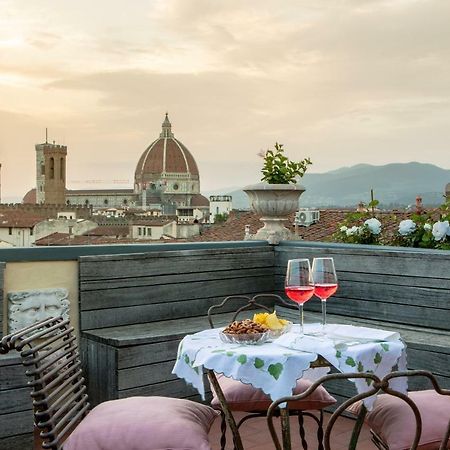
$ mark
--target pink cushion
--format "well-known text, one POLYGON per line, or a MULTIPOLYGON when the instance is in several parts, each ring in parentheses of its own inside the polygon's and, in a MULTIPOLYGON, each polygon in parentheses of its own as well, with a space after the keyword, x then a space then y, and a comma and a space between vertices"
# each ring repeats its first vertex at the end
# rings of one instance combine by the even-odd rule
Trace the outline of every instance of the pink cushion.
MULTIPOLYGON (((386 394, 382 394, 377 398, 372 411, 367 412, 366 421, 373 431, 381 437, 389 447, 390 450, 409 450, 414 438, 416 426, 415 417, 411 408, 402 399, 386 394)), ((420 411, 422 422, 422 432, 418 449, 423 450, 429 450, 438 449, 450 420, 450 396, 441 395, 432 390, 410 392, 409 396, 415 403, 420 411)), ((362 402, 357 402, 348 409, 357 416, 362 402)))
POLYGON ((64 446, 64 450, 161 450, 166 449, 181 450, 210 450, 208 435, 211 424, 219 413, 207 406, 187 400, 161 397, 131 397, 125 399, 109 401, 101 404, 94 408, 69 437, 64 446))
MULTIPOLYGON (((272 401, 263 391, 252 386, 218 374, 217 378, 229 406, 232 411, 263 411, 268 409, 272 401)), ((321 385, 310 395, 305 399, 288 403, 289 409, 306 410, 319 410, 337 402, 321 385)), ((293 392, 299 394, 305 391, 312 384, 309 380, 297 380, 297 385, 293 392)), ((220 409, 220 404, 214 392, 211 404, 213 408, 220 409)))

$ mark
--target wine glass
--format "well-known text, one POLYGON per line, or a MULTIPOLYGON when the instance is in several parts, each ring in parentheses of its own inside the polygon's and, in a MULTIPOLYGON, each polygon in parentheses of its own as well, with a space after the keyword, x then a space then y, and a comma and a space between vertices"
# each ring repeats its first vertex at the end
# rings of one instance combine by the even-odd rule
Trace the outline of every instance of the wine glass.
POLYGON ((338 285, 336 272, 335 270, 333 258, 329 257, 325 257, 323 258, 314 258, 312 266, 312 274, 315 286, 314 291, 315 295, 320 298, 322 306, 322 330, 325 334, 326 322, 326 300, 337 291, 338 285))
POLYGON ((298 305, 300 316, 300 335, 304 335, 303 304, 309 300, 314 295, 314 285, 310 263, 308 259, 294 259, 288 261, 285 283, 285 291, 287 296, 298 305))

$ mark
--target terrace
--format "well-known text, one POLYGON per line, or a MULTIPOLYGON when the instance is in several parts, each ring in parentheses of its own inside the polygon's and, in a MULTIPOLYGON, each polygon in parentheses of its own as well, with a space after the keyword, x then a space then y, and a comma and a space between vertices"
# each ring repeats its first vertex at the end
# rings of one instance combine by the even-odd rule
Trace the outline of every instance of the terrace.
MULTIPOLYGON (((428 369, 436 376, 443 388, 450 388, 450 327, 448 318, 450 307, 450 252, 387 247, 361 246, 315 242, 289 241, 273 247, 265 242, 207 242, 171 244, 60 247, 0 250, 0 330, 7 333, 9 319, 7 293, 16 291, 59 287, 69 290, 70 317, 79 337, 82 360, 87 379, 90 400, 94 405, 107 400, 138 395, 159 395, 199 400, 198 392, 171 373, 180 339, 186 334, 207 328, 206 311, 228 295, 252 295, 269 292, 283 295, 283 279, 288 258, 333 256, 338 271, 339 291, 328 303, 329 322, 358 324, 398 331, 408 345, 408 369, 428 369)), ((0 356, 0 449, 27 449, 33 446, 33 424, 31 402, 19 358, 14 354, 0 356)), ((251 449, 272 448, 265 419, 243 426, 243 439, 251 449)), ((340 401, 354 395, 352 384, 336 381, 327 385, 327 389, 340 401)), ((306 322, 318 320, 319 302, 313 301, 306 304, 306 322)), ((336 444, 341 445, 348 436, 349 424, 344 420, 337 430, 336 444)), ((296 320, 296 309, 277 306, 282 316, 296 320)), ((215 422, 210 436, 215 450, 218 442, 219 425, 215 422)), ((372 448, 365 428, 358 449, 372 448)), ((419 380, 409 385, 412 390, 428 388, 419 380)), ((224 322, 229 318, 226 311, 223 317, 224 322)))

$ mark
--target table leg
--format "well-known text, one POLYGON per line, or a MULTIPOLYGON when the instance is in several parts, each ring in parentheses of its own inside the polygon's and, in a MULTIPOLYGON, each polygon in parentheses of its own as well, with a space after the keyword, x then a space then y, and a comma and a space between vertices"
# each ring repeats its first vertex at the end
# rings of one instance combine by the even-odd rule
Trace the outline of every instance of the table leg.
POLYGON ((234 450, 244 450, 241 438, 234 418, 229 408, 222 390, 219 384, 215 375, 214 371, 207 369, 207 375, 213 389, 216 394, 220 404, 227 423, 231 430, 233 435, 234 445, 234 450))
POLYGON ((364 421, 367 411, 367 410, 363 403, 362 405, 354 426, 351 438, 349 445, 349 450, 356 450, 359 437, 364 421))
POLYGON ((290 419, 289 412, 288 408, 280 408, 280 417, 282 434, 283 450, 291 450, 290 427, 290 419))

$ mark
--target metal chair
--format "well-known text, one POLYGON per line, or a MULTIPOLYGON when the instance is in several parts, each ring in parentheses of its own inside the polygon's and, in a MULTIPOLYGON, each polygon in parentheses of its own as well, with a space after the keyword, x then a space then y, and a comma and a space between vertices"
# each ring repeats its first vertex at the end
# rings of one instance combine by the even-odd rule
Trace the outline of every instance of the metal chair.
MULTIPOLYGON (((186 400, 164 398, 160 397, 130 398, 103 403, 91 411, 86 391, 85 380, 82 374, 81 366, 74 328, 70 326, 69 321, 59 317, 44 320, 17 332, 6 336, 0 341, 0 353, 5 354, 13 350, 19 351, 26 370, 26 376, 31 379, 27 384, 33 389, 31 393, 35 424, 40 433, 43 449, 60 450, 65 444, 72 448, 79 448, 78 444, 67 444, 72 431, 82 437, 83 433, 75 429, 93 423, 90 416, 100 407, 105 405, 106 413, 117 418, 116 423, 112 425, 118 429, 120 434, 124 426, 115 413, 127 412, 124 402, 133 401, 146 409, 147 417, 161 412, 161 407, 168 413, 165 420, 169 420, 175 409, 191 408, 196 419, 188 420, 182 432, 194 430, 197 434, 197 429, 192 424, 207 424, 201 437, 207 441, 207 430, 217 413, 209 407, 186 400), (198 421, 198 416, 203 416, 198 421)), ((144 418, 136 417, 133 422, 144 430, 149 430, 151 423, 144 418)), ((100 442, 96 447, 106 448, 100 442)), ((166 439, 163 435, 154 439, 166 439)), ((122 433, 121 440, 125 439, 122 433)), ((144 445, 146 449, 151 447, 144 445)))
MULTIPOLYGON (((242 295, 228 296, 219 304, 211 306, 208 311, 208 320, 211 328, 215 328, 213 320, 213 313, 227 305, 227 303, 233 300, 244 300, 245 304, 236 310, 233 315, 231 321, 235 321, 241 312, 257 309, 272 312, 273 308, 270 308, 258 302, 259 299, 268 298, 272 298, 290 307, 291 305, 287 304, 281 296, 274 294, 259 294, 252 297, 242 295)), ((317 433, 318 445, 317 450, 323 450, 323 410, 319 408, 317 416, 311 412, 298 408, 299 402, 293 404, 291 403, 288 408, 289 414, 298 418, 299 432, 303 448, 307 450, 308 447, 304 425, 304 417, 310 417, 316 422, 318 429, 317 433)), ((225 389, 223 401, 217 394, 217 400, 220 404, 221 414, 221 449, 224 450, 226 443, 226 436, 227 422, 225 414, 223 412, 223 402, 228 400, 225 389)), ((257 409, 245 410, 246 415, 236 424, 238 430, 243 423, 252 418, 265 417, 267 413, 267 408, 264 409, 257 409)), ((243 411, 242 409, 231 406, 227 403, 228 407, 230 411, 243 411)), ((224 377, 218 377, 214 384, 218 383, 222 387, 224 377)), ((278 408, 274 408, 273 414, 279 416, 282 411, 278 408)), ((267 396, 267 407, 270 405, 270 398, 267 396)), ((218 406, 213 403, 212 405, 215 409, 218 406)), ((258 389, 252 388, 254 392, 258 389)), ((215 391, 214 386, 211 387, 215 391)), ((248 385, 245 389, 249 389, 248 385)))
MULTIPOLYGON (((355 395, 342 403, 332 414, 325 429, 324 442, 324 450, 331 450, 330 441, 332 430, 338 418, 345 412, 350 412, 357 415, 349 445, 349 450, 357 449, 359 435, 365 419, 370 416, 361 400, 376 394, 389 395, 397 398, 404 402, 414 415, 415 429, 410 438, 410 450, 417 450, 422 433, 422 420, 420 412, 420 406, 412 399, 414 392, 408 395, 393 389, 389 385, 390 380, 400 377, 425 377, 429 379, 434 389, 426 392, 431 392, 446 396, 450 396, 450 390, 441 389, 435 377, 429 372, 420 370, 413 371, 393 372, 387 375, 382 379, 370 373, 348 373, 330 374, 321 378, 311 385, 311 387, 302 394, 281 398, 273 402, 268 409, 267 416, 268 425, 276 450, 290 450, 290 439, 284 442, 282 447, 273 423, 273 419, 280 404, 289 401, 298 400, 306 397, 325 382, 334 380, 364 378, 371 387, 367 392, 355 395), (358 406, 352 409, 354 405, 358 406)), ((441 450, 448 449, 450 434, 450 412, 446 418, 444 417, 445 425, 442 430, 435 448, 441 450)), ((380 450, 389 450, 389 445, 381 436, 383 430, 377 429, 371 429, 372 441, 380 450)), ((397 416, 394 421, 393 425, 398 428, 398 432, 405 431, 395 423, 402 418, 397 416)), ((434 413, 436 419, 444 412, 435 408, 434 413)), ((398 438, 391 436, 392 441, 398 444, 398 438)), ((450 397, 447 406, 450 411, 450 397)))

